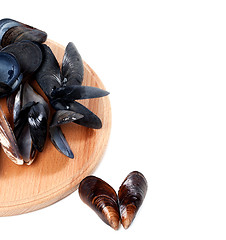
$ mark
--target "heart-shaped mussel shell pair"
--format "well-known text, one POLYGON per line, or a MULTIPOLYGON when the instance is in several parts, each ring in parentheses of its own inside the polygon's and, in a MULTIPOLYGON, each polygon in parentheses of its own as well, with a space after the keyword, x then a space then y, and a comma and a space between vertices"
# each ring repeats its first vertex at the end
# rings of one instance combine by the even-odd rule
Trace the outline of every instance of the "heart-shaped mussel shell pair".
POLYGON ((123 182, 120 187, 118 192, 118 196, 113 188, 107 183, 101 179, 94 176, 89 176, 82 180, 79 186, 79 195, 83 202, 93 209, 104 222, 109 225, 114 229, 117 230, 120 224, 120 219, 124 228, 126 229, 129 227, 133 220, 145 197, 147 190, 147 181, 143 175, 139 171, 134 171, 129 174, 123 182))

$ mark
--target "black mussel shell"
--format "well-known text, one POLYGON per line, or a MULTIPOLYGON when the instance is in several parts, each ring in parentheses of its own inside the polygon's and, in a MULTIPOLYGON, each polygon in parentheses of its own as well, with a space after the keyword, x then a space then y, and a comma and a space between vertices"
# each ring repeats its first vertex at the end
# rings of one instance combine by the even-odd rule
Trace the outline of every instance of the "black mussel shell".
POLYGON ((35 76, 36 80, 41 88, 49 99, 51 99, 51 93, 55 88, 59 88, 61 85, 61 73, 59 64, 52 51, 47 45, 43 44, 42 43, 41 47, 43 58, 43 59, 42 63, 35 76))
POLYGON ((11 54, 4 52, 0 52, 0 66, 1 64, 0 73, 0 85, 1 83, 0 90, 0 97, 4 97, 10 94, 17 89, 22 80, 22 75, 20 72, 20 66, 16 58, 11 54))
POLYGON ((40 152, 44 151, 43 150, 46 139, 47 133, 48 118, 48 114, 46 111, 45 107, 40 103, 36 103, 31 107, 29 112, 28 115, 28 121, 30 129, 30 132, 33 144, 36 149, 40 152))
POLYGON ((115 191, 111 186, 101 179, 94 176, 89 176, 84 179, 81 182, 79 186, 79 195, 82 201, 95 211, 102 220, 116 230, 119 228, 119 222, 120 218, 119 214, 118 203, 117 195, 115 191))
POLYGON ((67 141, 66 140, 64 135, 60 127, 58 126, 54 126, 49 128, 50 137, 51 141, 58 151, 59 151, 66 156, 72 159, 74 158, 74 155, 67 141))
MULTIPOLYGON (((32 107, 33 107, 38 104, 34 102, 30 102, 28 103, 22 107, 14 124, 14 132, 18 145, 21 156, 22 155, 24 162, 28 165, 30 165, 34 160, 36 156, 38 147, 42 148, 37 144, 39 143, 42 147, 44 136, 43 138, 43 134, 42 130, 38 131, 36 127, 37 125, 37 120, 36 115, 32 113, 32 107), (32 127, 28 119, 31 114, 32 122, 32 127), (33 140, 32 135, 33 132, 33 135, 37 134, 36 138, 33 140), (36 139, 39 137, 38 142, 36 139)), ((39 103, 41 106, 42 104, 39 103)))
POLYGON ((34 147, 40 152, 43 151, 45 141, 46 141, 49 110, 47 102, 26 82, 23 87, 22 100, 22 107, 26 106, 30 104, 34 103, 29 110, 28 115, 27 113, 27 118, 23 119, 27 119, 29 124, 31 137, 33 142, 34 147))
POLYGON ((4 83, 10 86, 12 86, 15 81, 16 77, 17 79, 20 73, 20 66, 17 60, 12 54, 0 52, 0 67, 1 65, 0 72, 0 82, 4 83))
POLYGON ((69 123, 79 119, 83 117, 84 116, 80 114, 69 110, 58 110, 54 113, 50 126, 50 131, 49 129, 50 134, 50 138, 53 144, 56 148, 59 151, 65 155, 70 158, 74 158, 74 155, 68 144, 64 135, 62 132, 61 128, 59 126, 63 124, 69 123))
POLYGON ((13 129, 16 139, 18 140, 22 131, 26 124, 28 124, 28 115, 30 110, 32 106, 36 104, 34 101, 26 104, 22 107, 20 106, 17 111, 15 110, 14 114, 17 116, 14 119, 14 131, 13 129))
POLYGON ((84 68, 82 59, 77 49, 73 43, 71 42, 70 41, 66 47, 62 63, 62 73, 64 77, 64 81, 63 84, 67 86, 74 85, 81 85, 83 80, 84 72, 84 68))
POLYGON ((75 102, 68 103, 60 101, 55 101, 57 102, 52 101, 51 104, 56 110, 69 110, 80 114, 84 117, 73 122, 75 123, 89 128, 98 129, 99 129, 102 127, 102 123, 99 117, 92 112, 87 108, 81 104, 75 101, 75 102))
POLYGON ((28 103, 33 101, 37 103, 41 103, 45 108, 46 112, 49 112, 49 109, 48 104, 41 95, 40 95, 26 82, 27 83, 23 84, 22 102, 22 106, 23 106, 28 103))
POLYGON ((121 219, 122 224, 125 229, 129 227, 133 220, 145 197, 147 190, 147 181, 141 172, 135 171, 129 174, 123 182, 120 187, 118 192, 119 204, 121 219))
POLYGON ((20 113, 21 115, 20 111, 24 112, 26 108, 24 107, 26 106, 30 106, 35 103, 40 103, 45 107, 45 111, 49 114, 49 108, 47 103, 42 97, 42 96, 37 93, 28 83, 29 82, 25 82, 23 85, 21 84, 19 89, 15 95, 11 95, 10 97, 14 99, 10 100, 14 105, 9 107, 13 109, 13 117, 14 123, 16 122, 19 115, 20 113))
POLYGON ((83 118, 83 115, 69 110, 59 110, 55 112, 52 118, 52 120, 50 126, 52 127, 57 126, 68 123, 75 121, 81 118, 83 118))
POLYGON ((30 41, 21 41, 23 42, 14 43, 7 46, 0 51, 11 53, 9 54, 11 54, 15 56, 20 66, 22 74, 32 74, 38 69, 42 62, 42 52, 38 45, 30 41))
POLYGON ((4 19, 0 20, 0 37, 1 45, 4 47, 10 44, 21 41, 26 40, 34 41, 42 43, 46 41, 47 37, 46 33, 38 29, 34 28, 30 26, 14 20, 10 19, 4 19))
POLYGON ((17 26, 18 26, 22 25, 18 22, 8 18, 3 18, 5 19, 1 19, 0 22, 0 45, 2 45, 2 39, 5 33, 10 29, 17 26))
POLYGON ((47 133, 47 127, 49 111, 48 105, 45 101, 39 94, 35 92, 33 88, 26 82, 19 90, 16 95, 15 98, 13 111, 14 119, 14 133, 18 142, 19 149, 24 160, 26 164, 30 165, 33 161, 36 155, 36 149, 40 152, 43 150, 46 139, 47 133), (26 138, 23 142, 23 140, 26 136, 26 138))
POLYGON ((96 98, 103 97, 109 94, 110 93, 106 91, 99 88, 89 86, 85 86, 73 85, 72 86, 68 86, 57 88, 52 91, 51 96, 55 99, 59 98, 59 99, 67 101, 71 101, 85 99, 96 98))

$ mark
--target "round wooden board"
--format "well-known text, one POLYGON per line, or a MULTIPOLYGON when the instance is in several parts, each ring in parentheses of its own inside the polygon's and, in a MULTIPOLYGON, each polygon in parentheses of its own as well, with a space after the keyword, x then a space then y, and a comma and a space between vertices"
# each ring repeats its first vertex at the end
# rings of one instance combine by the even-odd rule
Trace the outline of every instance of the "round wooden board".
MULTIPOLYGON (((1 149, 0 152, 0 180, 1 184, 0 191, 0 216, 4 216, 15 215, 30 212, 48 206, 65 197, 77 189, 78 185, 83 178, 92 173, 101 159, 108 142, 111 126, 111 111, 109 97, 103 97, 103 98, 84 100, 79 101, 98 116, 102 120, 103 128, 96 130, 87 128, 73 123, 62 126, 62 130, 75 156, 74 159, 70 159, 57 151, 48 138, 43 152, 38 154, 34 162, 29 166, 25 165, 19 166, 10 161, 1 149)), ((91 68, 84 62, 84 80, 83 85, 92 86, 104 89, 102 82, 91 68)), ((47 40, 46 44, 50 46, 61 66, 61 64, 65 48, 61 45, 51 40, 47 40)), ((6 105, 6 100, 1 98, 0 103, 9 121, 11 120, 6 105)), ((36 90, 41 92, 37 84, 33 83, 36 90)))

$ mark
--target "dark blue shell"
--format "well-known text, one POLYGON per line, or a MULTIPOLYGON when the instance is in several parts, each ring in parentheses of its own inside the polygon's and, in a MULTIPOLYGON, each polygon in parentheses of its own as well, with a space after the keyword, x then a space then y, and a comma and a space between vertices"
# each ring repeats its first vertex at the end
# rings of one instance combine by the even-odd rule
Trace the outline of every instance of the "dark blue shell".
POLYGON ((16 58, 12 55, 8 53, 4 52, 0 52, 0 97, 3 97, 8 95, 12 93, 18 87, 22 80, 22 76, 20 73, 20 66, 16 58))

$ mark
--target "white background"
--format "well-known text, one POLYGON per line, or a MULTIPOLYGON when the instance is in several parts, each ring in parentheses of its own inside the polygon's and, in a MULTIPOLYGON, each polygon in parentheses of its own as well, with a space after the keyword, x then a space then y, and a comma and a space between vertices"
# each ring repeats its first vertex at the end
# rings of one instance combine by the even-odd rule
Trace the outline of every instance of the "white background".
POLYGON ((17 216, 0 218, 0 233, 1 239, 113 239, 206 239, 226 239, 226 60, 226 8, 225 1, 192 0, 186 1, 165 1, 161 0, 151 1, 116 1, 85 1, 20 1, 2 1, 0 17, 9 17, 45 30, 50 38, 64 45, 71 41, 75 43, 83 58, 96 72, 109 92, 112 109, 112 129, 109 144, 103 159, 94 174, 108 182, 117 190, 123 180, 130 171, 139 170, 146 176, 149 186, 146 198, 135 220, 127 231, 121 227, 117 232, 104 224, 93 211, 81 202, 77 191, 56 204, 35 212, 17 216))

